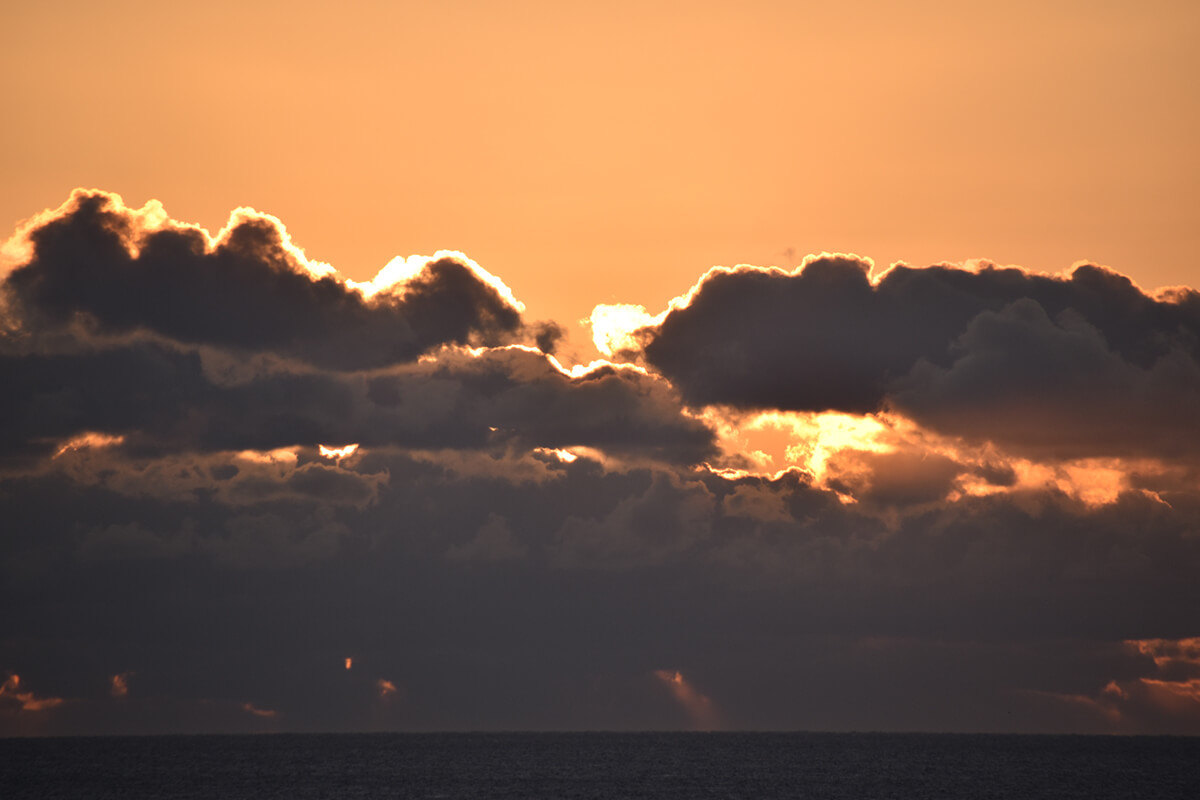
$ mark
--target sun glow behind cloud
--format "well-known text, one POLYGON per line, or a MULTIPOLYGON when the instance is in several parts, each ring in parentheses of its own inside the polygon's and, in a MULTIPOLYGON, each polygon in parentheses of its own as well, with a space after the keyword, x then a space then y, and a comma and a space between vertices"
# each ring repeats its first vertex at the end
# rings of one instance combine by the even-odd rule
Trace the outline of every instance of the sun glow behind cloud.
POLYGON ((595 306, 590 317, 584 322, 591 326, 593 343, 597 350, 606 357, 612 357, 624 352, 637 351, 641 345, 636 333, 639 329, 661 323, 665 313, 653 316, 648 313, 644 306, 627 304, 601 304, 595 306))
POLYGON ((866 452, 884 453, 894 451, 895 445, 885 440, 887 435, 894 431, 899 422, 892 420, 890 426, 875 416, 860 416, 838 413, 802 414, 786 414, 778 412, 769 412, 756 418, 750 425, 755 428, 790 429, 790 436, 795 443, 786 448, 785 457, 788 462, 800 464, 820 479, 826 474, 829 457, 840 450, 850 449, 866 452))
MULTIPOLYGON (((871 486, 871 475, 853 469, 854 464, 874 456, 903 456, 917 465, 932 456, 959 465, 959 473, 945 499, 952 502, 964 498, 1013 493, 1035 493, 1051 490, 1091 508, 1115 503, 1124 492, 1132 491, 1131 476, 1174 476, 1180 471, 1153 459, 1091 458, 1044 462, 1008 455, 989 443, 974 445, 924 430, 905 417, 892 413, 859 415, 830 412, 819 413, 770 411, 751 414, 712 406, 696 413, 718 434, 725 460, 708 467, 730 477, 753 474, 774 478, 786 470, 798 469, 812 477, 814 485, 835 490, 844 502, 855 502, 855 495, 871 486)), ((1165 504, 1157 492, 1139 488, 1140 493, 1165 504)), ((1175 480, 1188 480, 1180 474, 1175 480)))
POLYGON ((256 464, 289 467, 295 466, 299 457, 296 451, 290 448, 279 448, 273 450, 263 451, 249 450, 237 452, 236 457, 256 464))
POLYGON ((324 458, 334 460, 338 462, 353 455, 359 448, 359 444, 350 444, 339 447, 329 447, 319 444, 318 449, 319 455, 324 458))
POLYGON ((552 457, 563 463, 569 464, 575 462, 580 456, 566 449, 552 448, 535 448, 533 452, 552 457))
POLYGON ((697 414, 718 432, 723 450, 729 456, 740 459, 749 458, 753 470, 768 475, 784 469, 798 468, 807 472, 819 481, 826 476, 828 458, 842 450, 885 453, 896 449, 897 429, 910 429, 914 427, 905 420, 875 415, 855 415, 832 412, 820 413, 770 411, 757 413, 740 412, 711 406, 697 414))

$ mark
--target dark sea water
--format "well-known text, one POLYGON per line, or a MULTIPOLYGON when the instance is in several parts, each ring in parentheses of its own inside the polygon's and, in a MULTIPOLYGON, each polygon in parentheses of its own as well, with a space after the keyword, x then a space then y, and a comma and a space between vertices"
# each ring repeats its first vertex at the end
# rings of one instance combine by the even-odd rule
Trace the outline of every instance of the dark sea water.
POLYGON ((641 733, 548 733, 544 734, 398 734, 133 737, 0 740, 0 798, 256 798, 893 798, 1200 798, 1200 738, 902 734, 641 733))

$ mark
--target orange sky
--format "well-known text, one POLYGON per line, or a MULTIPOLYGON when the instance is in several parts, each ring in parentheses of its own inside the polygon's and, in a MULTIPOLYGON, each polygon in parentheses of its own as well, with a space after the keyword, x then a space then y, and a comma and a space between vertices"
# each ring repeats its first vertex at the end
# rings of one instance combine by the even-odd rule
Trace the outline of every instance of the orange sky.
MULTIPOLYGON (((1191 254, 1200 249, 1199 56, 1200 6, 1187 2, 1015 2, 983 8, 961 3, 619 2, 592 4, 519 2, 344 3, 64 3, 11 6, 2 12, 6 43, 0 54, 7 124, 0 128, 0 219, 10 223, 62 202, 78 184, 120 192, 132 206, 159 197, 172 216, 219 229, 232 207, 250 205, 283 218, 299 246, 355 279, 369 278, 393 256, 459 248, 508 283, 533 316, 572 324, 602 302, 633 302, 657 311, 713 264, 781 264, 819 250, 858 252, 882 266, 900 258, 916 264, 981 257, 1053 272, 1085 258, 1112 265, 1148 285, 1196 282, 1191 254)), ((589 347, 575 327, 568 350, 589 347)))

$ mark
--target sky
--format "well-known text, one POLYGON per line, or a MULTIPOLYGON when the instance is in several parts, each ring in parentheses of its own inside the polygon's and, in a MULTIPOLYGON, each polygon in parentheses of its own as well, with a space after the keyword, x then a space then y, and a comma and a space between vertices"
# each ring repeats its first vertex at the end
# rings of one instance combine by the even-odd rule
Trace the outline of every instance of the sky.
POLYGON ((1191 254, 1200 247, 1198 7, 1182 2, 903 3, 517 3, 58 3, 4 8, 0 60, 7 123, 0 134, 0 502, 0 735, 304 731, 646 729, 899 730, 1200 734, 1200 292, 1191 254))

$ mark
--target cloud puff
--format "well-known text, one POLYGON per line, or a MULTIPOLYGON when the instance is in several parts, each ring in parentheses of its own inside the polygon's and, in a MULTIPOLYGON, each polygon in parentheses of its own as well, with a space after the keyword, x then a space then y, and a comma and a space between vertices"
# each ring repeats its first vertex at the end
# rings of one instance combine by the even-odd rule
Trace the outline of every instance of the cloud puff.
POLYGON ((850 256, 809 257, 795 272, 749 267, 713 270, 654 323, 638 332, 645 361, 673 382, 690 405, 721 404, 743 409, 867 412, 888 408, 909 415, 933 430, 977 440, 990 440, 1020 452, 1063 459, 1107 455, 1184 455, 1182 443, 1200 434, 1193 410, 1200 399, 1200 293, 1181 288, 1150 296, 1122 275, 1095 265, 1078 265, 1067 278, 1037 275, 1016 268, 894 267, 872 282, 869 262, 850 256))
MULTIPOLYGON (((235 212, 226 228, 214 240, 202 229, 169 221, 157 206, 137 211, 126 208, 118 195, 77 190, 63 207, 36 220, 24 233, 30 250, 28 259, 11 270, 2 287, 12 323, 28 333, 59 329, 78 321, 98 335, 150 331, 179 342, 233 348, 245 353, 268 352, 334 370, 365 369, 406 362, 444 344, 494 345, 513 340, 523 329, 522 308, 503 284, 466 258, 453 255, 413 260, 390 279, 383 275, 364 292, 340 279, 328 266, 309 261, 293 244, 277 219, 245 209, 235 212)), ((553 328, 542 327, 535 334, 549 346, 557 338, 553 328)))

